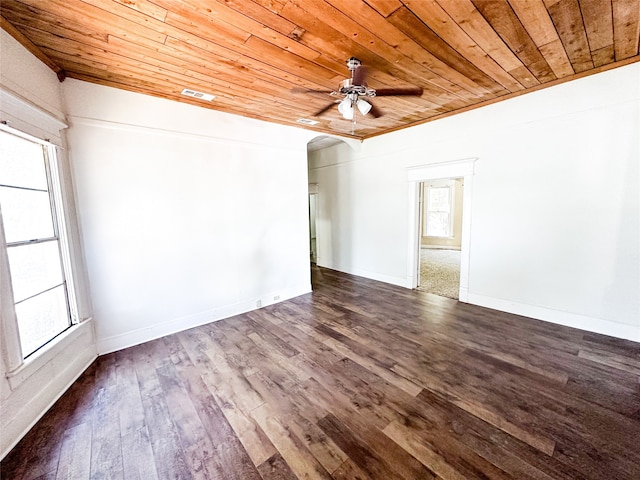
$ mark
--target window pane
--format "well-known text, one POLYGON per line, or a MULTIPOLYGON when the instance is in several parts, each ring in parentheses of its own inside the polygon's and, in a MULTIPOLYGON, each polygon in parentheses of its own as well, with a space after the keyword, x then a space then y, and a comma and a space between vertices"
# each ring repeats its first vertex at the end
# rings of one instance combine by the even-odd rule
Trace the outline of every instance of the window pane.
POLYGON ((47 184, 45 166, 43 156, 43 149, 41 145, 4 132, 0 132, 2 136, 0 143, 0 184, 39 189, 47 190, 47 184))
POLYGON ((0 203, 2 210, 6 239, 7 243, 30 240, 40 238, 49 238, 54 236, 49 194, 45 192, 25 190, 7 187, 0 187, 0 203))
POLYGON ((446 237, 450 236, 449 228, 450 224, 449 217, 449 213, 443 212, 429 212, 427 216, 427 236, 446 237))
POLYGON ((70 326, 65 297, 65 291, 63 285, 55 288, 16 305, 16 313, 20 334, 23 357, 25 357, 33 352, 70 326))
POLYGON ((15 302, 19 302, 29 297, 62 283, 63 279, 57 240, 44 243, 15 246, 8 248, 8 254, 15 302))
POLYGON ((449 187, 430 187, 429 190, 428 207, 429 211, 437 211, 450 212, 450 191, 449 187))

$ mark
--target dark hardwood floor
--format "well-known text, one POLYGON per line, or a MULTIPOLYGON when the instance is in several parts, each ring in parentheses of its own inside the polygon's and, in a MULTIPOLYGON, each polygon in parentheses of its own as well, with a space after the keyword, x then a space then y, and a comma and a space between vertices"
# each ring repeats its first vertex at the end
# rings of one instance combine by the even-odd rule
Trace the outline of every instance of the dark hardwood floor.
POLYGON ((478 307, 314 267, 314 293, 262 309, 176 334, 99 358, 2 462, 2 479, 245 479, 544 479, 640 479, 640 345, 478 307))

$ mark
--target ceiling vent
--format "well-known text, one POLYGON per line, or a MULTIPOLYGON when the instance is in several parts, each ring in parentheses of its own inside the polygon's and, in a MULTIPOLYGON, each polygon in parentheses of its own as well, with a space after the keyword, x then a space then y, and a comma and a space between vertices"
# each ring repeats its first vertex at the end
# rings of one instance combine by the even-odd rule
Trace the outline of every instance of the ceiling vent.
POLYGON ((318 124, 320 122, 308 119, 297 119, 296 122, 300 124, 311 126, 318 124))
POLYGON ((215 97, 214 95, 200 92, 185 88, 181 93, 186 96, 209 101, 213 100, 215 97))

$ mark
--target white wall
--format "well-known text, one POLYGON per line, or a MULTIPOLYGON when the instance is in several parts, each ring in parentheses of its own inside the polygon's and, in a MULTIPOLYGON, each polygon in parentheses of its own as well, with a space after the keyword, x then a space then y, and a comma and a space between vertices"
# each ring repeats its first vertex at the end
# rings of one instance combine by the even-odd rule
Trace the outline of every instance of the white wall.
POLYGON ((310 182, 318 184, 318 264, 404 286, 411 283, 407 265, 409 238, 409 185, 406 167, 477 157, 473 187, 469 277, 469 302, 616 336, 640 341, 640 64, 636 63, 448 118, 365 141, 359 153, 344 144, 311 153, 310 182))
POLYGON ((252 120, 179 103, 67 79, 63 86, 71 126, 68 132, 70 152, 77 189, 80 221, 93 302, 99 353, 105 353, 200 324, 243 312, 311 291, 308 247, 307 143, 311 132, 252 120))
MULTIPOLYGON (((63 188, 66 192, 65 201, 68 215, 67 220, 72 252, 72 259, 79 302, 79 311, 82 322, 58 337, 46 347, 23 362, 19 347, 4 237, 0 228, 0 348, 0 457, 1 459, 96 357, 95 341, 89 301, 84 280, 84 272, 75 221, 73 189, 64 152, 59 156, 63 188)), ((56 144, 64 144, 64 124, 63 101, 56 75, 0 28, 0 120, 10 121, 12 127, 40 138, 49 138, 56 144)))

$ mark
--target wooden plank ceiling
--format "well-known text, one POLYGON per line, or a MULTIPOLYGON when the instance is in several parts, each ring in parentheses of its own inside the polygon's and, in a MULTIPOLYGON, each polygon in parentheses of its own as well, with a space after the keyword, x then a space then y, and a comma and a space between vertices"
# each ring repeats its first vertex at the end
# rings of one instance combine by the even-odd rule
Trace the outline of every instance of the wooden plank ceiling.
POLYGON ((319 121, 311 130, 361 138, 392 131, 639 60, 640 0, 178 0, 0 0, 2 27, 57 72, 60 79, 69 77, 282 124, 297 125, 298 118, 319 121), (384 115, 377 118, 356 114, 355 126, 333 107, 320 117, 313 114, 339 97, 299 90, 337 90, 340 82, 351 75, 345 61, 352 56, 358 57, 366 68, 369 88, 423 88, 422 96, 377 97, 370 100, 384 115), (184 88, 215 95, 211 102, 180 95, 184 88))

